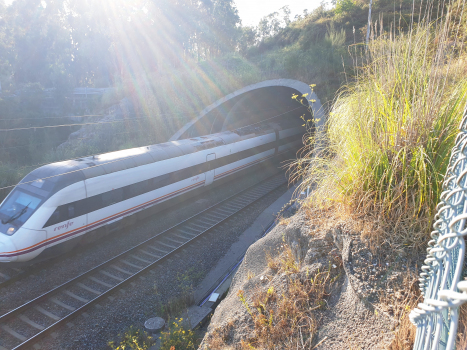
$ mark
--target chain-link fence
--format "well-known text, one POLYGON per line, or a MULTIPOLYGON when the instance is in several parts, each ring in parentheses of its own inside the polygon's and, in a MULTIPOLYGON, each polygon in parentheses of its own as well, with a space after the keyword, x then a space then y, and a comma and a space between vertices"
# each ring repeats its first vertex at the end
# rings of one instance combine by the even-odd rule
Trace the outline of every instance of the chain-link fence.
POLYGON ((467 105, 460 127, 460 131, 456 139, 452 152, 449 165, 444 179, 443 188, 434 222, 434 229, 431 233, 432 239, 429 244, 427 257, 424 262, 420 276, 420 288, 425 300, 418 307, 411 312, 410 319, 417 327, 414 349, 434 350, 455 349, 458 319, 460 305, 467 301, 467 281, 460 281, 463 273, 464 257, 466 248, 464 238, 467 232, 467 105))

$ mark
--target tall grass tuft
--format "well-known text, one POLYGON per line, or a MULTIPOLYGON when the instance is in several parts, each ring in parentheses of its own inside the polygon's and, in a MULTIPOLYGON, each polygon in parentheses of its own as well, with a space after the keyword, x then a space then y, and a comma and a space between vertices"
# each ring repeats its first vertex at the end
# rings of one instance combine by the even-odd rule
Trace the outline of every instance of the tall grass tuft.
POLYGON ((343 204, 354 214, 375 217, 379 225, 387 225, 392 227, 390 240, 397 245, 421 247, 428 237, 430 218, 439 199, 443 177, 449 160, 450 154, 467 99, 466 63, 462 56, 463 41, 456 41, 460 21, 450 21, 449 11, 443 21, 421 22, 407 33, 383 32, 373 33, 371 43, 362 50, 363 54, 354 58, 355 79, 340 90, 331 109, 327 124, 326 143, 318 143, 317 136, 310 136, 304 157, 293 164, 296 173, 304 177, 303 187, 312 183, 317 187, 311 199, 327 207, 337 203, 343 204), (310 163, 311 154, 319 155, 310 163))

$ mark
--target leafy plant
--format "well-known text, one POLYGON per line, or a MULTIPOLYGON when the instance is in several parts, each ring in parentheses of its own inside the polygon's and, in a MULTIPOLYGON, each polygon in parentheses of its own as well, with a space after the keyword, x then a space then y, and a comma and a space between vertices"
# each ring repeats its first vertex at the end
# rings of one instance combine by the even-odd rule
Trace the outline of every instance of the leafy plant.
POLYGON ((153 343, 153 338, 151 337, 145 332, 135 327, 131 326, 123 335, 122 339, 117 346, 113 340, 107 344, 114 350, 147 350, 153 343))
POLYGON ((182 323, 183 319, 179 318, 174 321, 170 326, 168 332, 161 332, 161 350, 186 350, 197 349, 198 342, 195 333, 191 330, 187 330, 183 327, 182 323))
POLYGON ((448 38, 455 29, 449 21, 440 23, 423 23, 407 34, 402 33, 389 35, 383 32, 372 41, 356 62, 363 60, 366 64, 355 67, 356 80, 344 86, 336 98, 328 119, 326 134, 310 134, 306 139, 308 146, 302 158, 293 163, 295 174, 303 178, 302 188, 316 184, 316 189, 310 200, 325 206, 344 204, 355 214, 373 216, 379 225, 386 223, 395 234, 388 237, 396 246, 421 247, 428 236, 430 221, 441 191, 441 185, 467 98, 467 80, 462 69, 455 64, 456 53, 448 38))

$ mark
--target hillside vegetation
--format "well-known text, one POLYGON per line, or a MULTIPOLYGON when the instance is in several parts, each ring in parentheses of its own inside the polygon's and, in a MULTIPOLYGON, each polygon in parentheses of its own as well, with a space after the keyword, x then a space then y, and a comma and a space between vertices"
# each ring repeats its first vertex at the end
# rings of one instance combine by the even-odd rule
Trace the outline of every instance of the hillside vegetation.
MULTIPOLYGON (((361 42, 365 36, 368 10, 368 5, 363 2, 347 0, 338 1, 332 9, 321 7, 290 20, 287 7, 263 18, 257 27, 242 27, 234 3, 230 0, 215 0, 196 3, 186 0, 167 3, 161 0, 128 4, 103 2, 99 7, 73 0, 50 4, 36 0, 17 0, 9 6, 0 5, 0 81, 2 88, 0 101, 0 172, 6 175, 0 178, 0 187, 7 187, 18 182, 22 176, 41 164, 164 141, 176 130, 206 106, 238 88, 264 80, 276 78, 291 78, 314 84, 322 102, 331 102, 338 87, 353 73, 353 58, 349 53, 359 50, 350 44, 361 42), (109 123, 105 127, 93 125, 86 128, 96 130, 91 134, 110 135, 84 141, 72 147, 57 147, 80 127, 66 124, 95 123, 100 118, 87 116, 71 120, 65 116, 106 113, 106 109, 119 103, 124 98, 130 102, 129 116, 138 119, 134 121, 109 123), (101 97, 89 100, 87 107, 73 106, 70 93, 75 86, 114 87, 101 97), (40 60, 29 60, 30 55, 47 52, 40 60), (106 16, 111 6, 113 17, 106 16), (161 39, 157 33, 164 33, 165 40, 161 39), (166 19, 155 23, 154 18, 166 19)), ((396 5, 386 0, 373 3, 373 18, 386 29, 392 19, 397 18, 398 31, 406 31, 411 20, 418 22, 418 12, 411 16, 412 2, 405 0, 396 5)), ((441 11, 447 4, 434 2, 437 11, 441 11)), ((415 1, 416 10, 421 5, 415 1)))
POLYGON ((408 32, 395 31, 387 32, 381 27, 374 32, 364 52, 353 55, 355 62, 353 79, 341 87, 331 107, 327 123, 326 144, 323 148, 315 136, 309 138, 309 147, 319 146, 319 157, 310 163, 309 155, 296 162, 298 174, 304 178, 304 187, 315 183, 316 189, 312 198, 323 206, 343 205, 353 214, 373 217, 375 224, 385 227, 389 239, 400 246, 419 248, 425 245, 435 207, 439 199, 442 181, 467 100, 467 67, 465 45, 465 27, 462 21, 453 17, 463 6, 463 2, 449 4, 447 15, 433 21, 429 12, 427 18, 408 32))
MULTIPOLYGON (((260 42, 241 52, 251 65, 247 70, 263 77, 291 77, 312 83, 317 94, 327 102, 328 120, 323 134, 312 134, 311 121, 305 123, 310 129, 303 152, 291 166, 292 179, 302 181, 301 190, 311 186, 314 190, 302 207, 298 229, 296 219, 284 219, 274 235, 256 243, 247 255, 225 301, 219 307, 202 345, 202 349, 275 349, 304 348, 333 349, 319 330, 329 330, 348 347, 362 344, 378 349, 377 339, 383 340, 391 350, 412 348, 416 330, 406 317, 420 297, 416 283, 419 264, 428 240, 435 207, 439 199, 441 184, 467 100, 466 19, 465 1, 420 4, 405 2, 397 4, 381 1, 374 2, 372 28, 367 45, 365 41, 368 6, 351 1, 341 1, 331 11, 321 8, 289 24, 270 37, 262 35, 260 42), (333 311, 326 307, 338 298, 356 296, 362 302, 357 319, 369 320, 366 325, 337 317, 336 324, 351 324, 353 335, 348 334, 344 328, 330 329, 322 321, 333 311), (346 249, 341 241, 344 233, 349 236, 346 249), (380 310, 387 312, 378 317, 380 310)), ((465 323, 461 322, 458 342, 465 345, 465 323)), ((353 317, 353 305, 342 307, 343 317, 353 317)))

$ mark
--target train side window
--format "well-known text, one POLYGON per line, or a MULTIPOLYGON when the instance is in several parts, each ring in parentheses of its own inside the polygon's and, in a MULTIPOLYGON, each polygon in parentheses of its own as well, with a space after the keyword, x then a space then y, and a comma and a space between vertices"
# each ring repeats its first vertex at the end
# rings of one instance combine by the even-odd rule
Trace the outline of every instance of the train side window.
POLYGON ((47 227, 55 224, 59 222, 60 214, 60 208, 57 208, 53 213, 44 226, 45 227, 47 227))
POLYGON ((123 200, 123 189, 121 188, 117 188, 119 189, 114 189, 110 191, 106 192, 102 194, 102 203, 103 207, 109 206, 113 204, 117 203, 123 200))
POLYGON ((143 181, 130 185, 130 196, 133 197, 140 195, 148 191, 148 182, 146 181, 143 181))
POLYGON ((194 175, 198 175, 203 173, 207 171, 206 169, 206 165, 205 164, 201 164, 197 166, 196 166, 195 170, 194 175))
POLYGON ((102 195, 97 195, 90 197, 86 198, 83 202, 84 205, 83 206, 85 209, 87 214, 88 213, 101 209, 103 207, 102 204, 102 195))
POLYGON ((113 190, 113 197, 114 203, 117 203, 122 201, 123 199, 123 188, 120 188, 113 190))
POLYGON ((113 197, 111 191, 104 193, 101 195, 102 201, 102 206, 105 207, 113 204, 113 197))
POLYGON ((179 180, 179 172, 173 172, 169 174, 170 178, 170 180, 169 180, 171 184, 174 183, 178 182, 179 180))
POLYGON ((68 219, 72 219, 72 218, 76 217, 75 212, 75 205, 73 204, 69 204, 67 210, 68 208, 68 219))
POLYGON ((126 186, 122 188, 123 190, 123 199, 126 200, 132 198, 132 191, 131 186, 133 185, 128 185, 130 186, 126 186))
POLYGON ((170 174, 164 174, 152 179, 152 183, 151 190, 153 190, 169 185, 171 182, 171 178, 170 174))
POLYGON ((62 205, 64 206, 59 206, 54 212, 43 227, 46 227, 51 226, 64 221, 68 220, 68 214, 67 205, 62 205))

